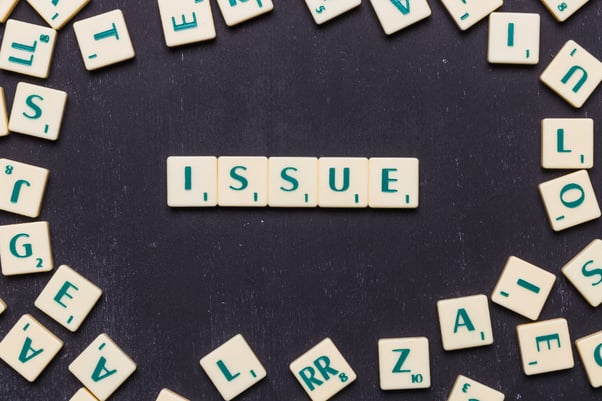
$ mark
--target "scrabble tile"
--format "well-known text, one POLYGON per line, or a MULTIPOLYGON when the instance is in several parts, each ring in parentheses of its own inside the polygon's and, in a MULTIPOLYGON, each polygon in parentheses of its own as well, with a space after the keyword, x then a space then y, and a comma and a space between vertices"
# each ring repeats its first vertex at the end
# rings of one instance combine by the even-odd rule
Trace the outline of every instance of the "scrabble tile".
POLYGON ((426 0, 370 0, 380 22, 386 34, 390 35, 403 29, 413 24, 430 16, 431 10, 426 0))
POLYGON ((372 208, 417 208, 419 203, 419 160, 415 158, 371 158, 369 161, 369 206, 372 208))
POLYGON ((117 63, 134 58, 135 54, 133 47, 122 11, 118 9, 106 13, 75 22, 73 26, 76 37, 86 69, 93 70, 101 68, 117 63))
POLYGON ((63 346, 63 342, 37 321, 30 315, 27 314, 22 316, 14 326, 0 343, 0 358, 26 379, 30 382, 34 382, 51 361, 57 354, 63 346))
POLYGON ((47 78, 49 75, 50 66, 53 55, 56 38, 56 31, 49 28, 11 19, 6 22, 3 40, 0 49, 0 69, 19 73, 39 78, 47 78))
POLYGON ((5 276, 45 272, 52 270, 53 266, 53 261, 50 240, 49 227, 47 222, 34 222, 29 223, 0 226, 0 263, 2 268, 2 272, 5 276))
POLYGON ((548 118, 542 120, 542 167, 548 169, 587 169, 593 167, 594 159, 594 124, 593 119, 589 118, 548 118))
POLYGON ((93 395, 84 388, 80 388, 69 401, 98 401, 93 395))
POLYGON ((330 338, 326 338, 297 359, 291 363, 289 367, 292 373, 309 396, 312 401, 326 401, 341 391, 350 384, 356 380, 357 376, 330 338))
POLYGON ((214 39, 216 35, 211 7, 209 1, 188 0, 159 0, 158 3, 165 40, 168 47, 172 47, 214 39))
POLYGON ((539 185, 539 191, 545 205, 550 223, 554 231, 560 231, 600 217, 600 209, 588 174, 586 170, 582 170, 543 183, 539 185))
POLYGON ((4 90, 1 86, 0 88, 0 136, 5 136, 9 134, 8 125, 8 115, 7 111, 5 95, 4 90))
POLYGON ((231 400, 266 377, 267 372, 242 335, 238 334, 205 356, 200 361, 200 365, 208 376, 222 397, 227 401, 231 400))
POLYGON ((428 339, 425 337, 415 337, 413 338, 400 338, 382 339, 378 340, 379 360, 380 388, 383 390, 395 390, 406 389, 429 388, 431 383, 430 376, 429 347, 428 339))
POLYGON ((269 160, 269 181, 268 185, 269 197, 268 203, 270 207, 316 207, 318 203, 318 159, 309 157, 271 157, 269 160))
POLYGON ((511 256, 507 261, 503 271, 491 296, 492 301, 513 311, 532 320, 537 320, 554 284, 557 276, 544 270, 517 257, 511 256))
POLYGON ((0 301, 0 315, 7 309, 7 305, 1 298, 0 301))
POLYGON ((369 191, 368 186, 369 168, 368 159, 364 158, 333 158, 319 158, 319 199, 318 203, 320 207, 340 207, 344 208, 361 207, 366 207, 368 204, 368 195, 369 191))
POLYGON ((589 380, 592 387, 597 388, 602 387, 602 331, 598 331, 598 332, 576 340, 576 346, 587 374, 589 380))
POLYGON ((26 83, 20 82, 17 87, 10 118, 9 127, 10 131, 27 135, 38 137, 49 140, 57 140, 59 135, 62 120, 67 98, 67 93, 63 91, 26 83))
POLYGON ((562 272, 565 276, 576 288, 592 307, 598 307, 602 302, 602 240, 595 239, 566 264, 562 268, 562 272))
POLYGON ((590 0, 541 0, 547 9, 551 12, 555 19, 561 22, 565 21, 590 0))
POLYGON ((233 26, 266 13, 270 12, 273 8, 273 4, 271 0, 217 0, 218 5, 225 21, 228 26, 233 26))
POLYGON ((1 0, 0 3, 0 23, 4 23, 12 12, 18 3, 19 0, 1 0))
POLYGON ((474 295, 465 297, 441 300, 437 302, 438 313, 443 347, 447 351, 488 345, 493 343, 493 337, 487 297, 484 295, 474 295))
POLYGON ((361 0, 305 0, 307 6, 316 24, 322 24, 355 8, 361 4, 361 0))
POLYGON ((211 207, 217 205, 217 158, 209 156, 191 157, 172 156, 167 158, 167 202, 169 207, 211 207))
POLYGON ((489 18, 488 63, 495 63, 518 64, 537 64, 539 60, 540 30, 540 14, 526 13, 495 12, 490 14, 489 18))
POLYGON ((517 331, 524 374, 531 375, 573 368, 574 364, 567 321, 561 318, 526 324, 517 326, 517 331))
POLYGON ((66 265, 61 265, 35 301, 35 306, 69 330, 75 332, 79 328, 102 294, 102 290, 72 269, 66 265))
POLYGON ((117 390, 136 369, 136 365, 134 361, 119 348, 107 335, 103 333, 94 340, 69 366, 69 371, 97 398, 101 401, 105 401, 113 392, 117 390))
POLYGON ((453 386, 447 401, 476 401, 480 400, 487 401, 502 401, 505 399, 505 395, 500 392, 482 384, 462 375, 459 375, 456 380, 453 386))
POLYGON ((487 16, 495 10, 502 6, 504 0, 441 0, 454 21, 461 30, 466 30, 487 16))
POLYGON ((162 389, 157 398, 156 401, 189 401, 188 399, 181 396, 175 393, 168 389, 162 389))
POLYGON ((266 157, 218 157, 218 206, 248 206, 261 207, 267 205, 268 197, 268 161, 266 157))
POLYGON ((0 159, 0 187, 8 190, 0 192, 0 210, 4 210, 9 212, 34 218, 39 216, 49 171, 43 168, 7 159, 0 159))
POLYGON ((598 85, 602 80, 602 62, 588 52, 574 41, 569 40, 560 50, 556 56, 546 68, 540 76, 540 80, 569 103, 576 108, 580 108, 594 91, 598 85))
POLYGON ((68 22, 88 4, 91 0, 72 0, 68 1, 50 0, 27 0, 27 1, 53 29, 58 30, 65 26, 68 22))

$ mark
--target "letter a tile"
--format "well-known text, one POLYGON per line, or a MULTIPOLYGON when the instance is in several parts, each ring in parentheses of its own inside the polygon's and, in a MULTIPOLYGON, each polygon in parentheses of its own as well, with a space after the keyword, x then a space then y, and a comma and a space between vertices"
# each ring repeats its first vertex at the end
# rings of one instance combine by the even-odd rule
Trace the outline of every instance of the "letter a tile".
POLYGON ((30 382, 34 382, 60 350, 63 346, 63 342, 38 322, 31 315, 25 314, 19 320, 0 343, 0 358, 30 382))
POLYGON ((472 296, 437 301, 437 306, 439 318, 443 347, 447 351, 488 345, 493 343, 493 337, 487 297, 484 295, 476 295, 472 296))
POLYGON ((136 363, 115 344, 107 335, 103 333, 94 340, 69 366, 69 371, 80 380, 80 381, 93 395, 101 401, 104 401, 112 395, 136 369, 136 363))
POLYGON ((289 368, 295 377, 309 396, 312 401, 326 401, 341 391, 350 384, 355 381, 357 376, 330 338, 326 338, 290 364, 289 368))

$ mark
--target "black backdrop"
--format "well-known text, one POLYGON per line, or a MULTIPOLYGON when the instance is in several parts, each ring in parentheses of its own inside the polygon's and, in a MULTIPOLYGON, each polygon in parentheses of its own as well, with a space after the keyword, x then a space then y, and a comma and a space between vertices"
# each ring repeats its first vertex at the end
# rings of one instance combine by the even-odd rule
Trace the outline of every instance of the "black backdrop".
MULTIPOLYGON (((0 400, 66 400, 81 386, 66 367, 100 332, 107 332, 138 364, 138 370, 111 399, 116 400, 154 400, 161 387, 168 387, 193 400, 221 400, 197 362, 201 357, 237 333, 243 333, 268 371, 268 378, 243 394, 241 400, 308 400, 288 369, 289 362, 329 335, 358 374, 358 380, 336 397, 340 400, 445 400, 458 373, 504 391, 508 400, 587 401, 601 397, 589 384, 577 354, 575 369, 527 378, 522 372, 515 328, 526 319, 490 303, 495 342, 492 346, 452 352, 442 351, 436 308, 439 299, 482 293, 490 295, 508 255, 519 256, 560 276, 540 318, 566 317, 573 340, 602 329, 599 310, 590 307, 560 272, 560 267, 600 233, 600 220, 556 234, 551 230, 536 185, 565 172, 543 171, 540 166, 540 120, 545 117, 593 117, 600 126, 601 89, 578 111, 538 82, 538 76, 567 39, 573 39, 599 58, 602 54, 602 2, 593 0, 565 23, 557 23, 539 1, 508 0, 500 10, 538 12, 542 18, 540 64, 536 66, 491 66, 486 62, 487 22, 483 21, 466 32, 460 32, 439 1, 431 0, 432 17, 390 37, 385 36, 369 2, 321 27, 315 25, 302 0, 276 1, 274 12, 233 28, 227 28, 214 2, 217 40, 170 50, 165 46, 156 1, 93 0, 75 20, 121 7, 137 53, 135 60, 90 73, 85 71, 70 22, 59 34, 50 79, 39 80, 2 71, 0 77, 10 105, 19 80, 66 90, 70 95, 60 138, 57 143, 15 134, 0 140, 1 156, 49 168, 51 173, 40 219, 49 221, 56 266, 67 263, 104 289, 104 296, 77 333, 70 333, 35 308, 32 303, 52 274, 0 278, 0 295, 10 306, 0 320, 2 337, 23 313, 31 313, 66 342, 63 350, 34 384, 28 384, 5 364, 0 364, 0 400), (419 157, 421 164, 421 196, 418 210, 169 209, 166 205, 166 158, 171 155, 359 156, 419 157), (378 338, 426 335, 431 343, 432 387, 426 391, 382 392, 378 385, 378 338)), ((12 17, 44 24, 23 0, 12 17)), ((590 172, 594 188, 602 195, 602 172, 597 164, 590 172)), ((0 224, 27 222, 27 218, 0 212, 0 224)))

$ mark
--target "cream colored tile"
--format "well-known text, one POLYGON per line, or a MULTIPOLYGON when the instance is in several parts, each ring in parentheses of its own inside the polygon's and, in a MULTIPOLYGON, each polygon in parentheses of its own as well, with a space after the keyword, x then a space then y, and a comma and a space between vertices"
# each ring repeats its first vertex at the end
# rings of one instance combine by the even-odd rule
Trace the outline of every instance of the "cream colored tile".
POLYGON ((0 226, 0 261, 2 269, 2 273, 6 276, 35 273, 46 272, 52 270, 53 266, 53 261, 50 240, 49 226, 47 222, 37 222, 0 226))
POLYGON ((267 205, 268 199, 268 159, 265 157, 218 157, 218 206, 235 206, 262 207, 267 205))
POLYGON ((218 5, 225 21, 228 26, 233 26, 272 11, 274 6, 271 0, 217 0, 218 5))
POLYGON ((67 99, 67 93, 63 91, 41 86, 20 82, 17 86, 15 97, 12 108, 9 124, 9 131, 55 141, 58 139, 59 134, 67 99))
POLYGON ((107 335, 103 333, 94 340, 69 366, 69 371, 97 398, 101 401, 104 401, 112 395, 127 379, 136 369, 136 363, 115 344, 107 335))
POLYGON ((355 381, 357 376, 330 338, 326 338, 294 361, 289 366, 290 370, 311 399, 313 401, 326 401, 341 391, 350 384, 355 381))
POLYGON ((361 0, 304 0, 316 24, 322 24, 335 18, 357 7, 361 4, 361 0))
POLYGON ((493 336, 489 311, 488 300, 485 295, 474 295, 465 297, 441 300, 437 302, 437 306, 443 347, 446 351, 476 347, 488 345, 493 343, 493 336))
POLYGON ((318 159, 309 157, 271 157, 269 160, 269 207, 316 207, 318 202, 318 159))
POLYGON ((80 388, 69 401, 98 401, 93 395, 84 388, 80 388))
POLYGON ((371 158, 369 161, 369 206, 372 208, 417 208, 419 204, 419 160, 415 158, 371 158))
POLYGON ((30 315, 27 314, 22 316, 0 343, 0 358, 30 382, 34 382, 60 350, 64 343, 30 315))
POLYGON ((429 388, 431 383, 430 370, 429 343, 427 337, 409 337, 407 338, 397 338, 381 339, 378 341, 379 359, 379 366, 380 388, 383 390, 393 390, 410 389, 429 388))
POLYGON ((91 0, 71 0, 67 1, 51 0, 27 0, 27 1, 53 29, 59 30, 63 27, 88 4, 91 0))
POLYGON ((205 356, 200 361, 200 365, 208 376, 222 397, 227 401, 231 400, 266 377, 267 372, 242 335, 238 334, 205 356))
POLYGON ((390 35, 418 22, 430 16, 431 10, 428 4, 427 0, 370 0, 380 22, 386 34, 390 35))
POLYGON ((319 159, 319 207, 357 208, 365 207, 368 205, 369 183, 369 163, 367 158, 336 158, 325 157, 319 159))
POLYGON ((602 331, 598 331, 598 332, 576 340, 576 345, 589 380, 592 387, 597 388, 602 387, 602 331))
POLYGON ((566 20, 590 0, 541 0, 547 9, 551 12, 555 19, 561 22, 566 20))
POLYGON ((165 41, 168 47, 174 47, 214 39, 216 35, 211 7, 209 1, 188 0, 158 0, 158 4, 160 12, 165 41))
POLYGON ((102 294, 102 290, 67 265, 62 265, 57 270, 35 301, 35 306, 69 330, 75 332, 79 328, 102 294))
POLYGON ((490 14, 489 19, 488 62, 493 63, 516 64, 537 64, 539 60, 540 34, 540 18, 539 14, 529 13, 519 13, 495 12, 490 14))
POLYGON ((594 123, 592 118, 547 118, 542 120, 542 167, 548 169, 588 169, 594 166, 594 123))
POLYGON ((53 56, 56 37, 56 31, 46 27, 10 19, 6 23, 2 44, 0 48, 0 69, 19 73, 39 78, 48 78, 50 67, 53 56))
POLYGON ((525 324, 517 326, 517 331, 522 361, 523 369, 526 375, 532 375, 549 372, 573 368, 574 363, 567 321, 561 318, 525 324))
POLYGON ((467 377, 459 375, 456 380, 447 401, 477 401, 481 400, 486 401, 502 401, 506 398, 504 394, 467 377))
POLYGON ((601 214, 599 206, 588 174, 586 170, 581 170, 543 183, 539 185, 539 191, 546 209, 550 223, 554 231, 559 231, 599 218, 601 214))
POLYGON ((8 125, 8 115, 5 95, 4 90, 1 86, 0 89, 0 136, 5 136, 9 134, 8 125))
POLYGON ((217 191, 217 158, 212 156, 172 156, 167 158, 167 202, 169 207, 211 207, 217 205, 218 192, 217 191))
POLYGON ((117 63, 134 58, 135 53, 123 14, 121 10, 117 9, 99 15, 75 22, 73 27, 86 69, 93 70, 101 68, 117 63))
POLYGON ((592 307, 598 307, 602 302, 602 265, 602 240, 595 239, 564 266, 562 268, 562 272, 565 276, 576 288, 592 307))
POLYGON ((0 1, 0 23, 5 23, 8 18, 16 6, 18 4, 19 0, 4 0, 0 1))
POLYGON ((461 30, 466 30, 478 22, 486 17, 492 12, 502 6, 503 2, 502 0, 441 0, 454 21, 461 30))
POLYGON ((188 399, 183 397, 168 389, 162 389, 157 398, 156 401, 189 401, 188 399))

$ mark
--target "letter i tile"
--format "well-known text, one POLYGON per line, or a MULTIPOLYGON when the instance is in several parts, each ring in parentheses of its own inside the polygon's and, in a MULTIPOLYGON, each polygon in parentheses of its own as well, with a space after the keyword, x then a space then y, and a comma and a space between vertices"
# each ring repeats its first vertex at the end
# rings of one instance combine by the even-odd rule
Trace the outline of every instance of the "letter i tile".
POLYGON ((290 364, 289 367, 292 373, 306 392, 312 401, 326 401, 355 381, 357 376, 330 338, 326 338, 290 364))
POLYGON ((66 265, 61 265, 35 301, 35 306, 69 330, 73 332, 77 330, 98 300, 102 294, 102 290, 82 276, 66 265))
POLYGON ((25 314, 19 320, 0 343, 0 358, 30 382, 34 382, 60 350, 63 346, 63 342, 38 322, 31 315, 25 314))
POLYGON ((0 159, 0 186, 3 190, 0 193, 0 210, 4 210, 9 212, 34 218, 39 216, 49 171, 47 169, 6 159, 0 159))
POLYGON ((122 11, 118 9, 106 13, 75 22, 73 27, 86 69, 93 70, 130 59, 134 58, 135 54, 122 11))
POLYGON ((242 335, 238 334, 205 356, 200 361, 200 365, 208 376, 222 397, 227 401, 231 400, 266 377, 267 372, 242 335))
POLYGON ((517 326, 517 332, 524 373, 527 375, 532 375, 549 372, 573 368, 574 364, 570 338, 567 321, 561 318, 532 323, 524 324, 517 326))
POLYGON ((104 401, 112 395, 126 380, 136 369, 136 363, 115 344, 107 335, 103 333, 94 340, 69 366, 69 371, 97 398, 101 401, 104 401))
POLYGON ((540 80, 569 103, 576 108, 580 108, 594 91, 602 80, 602 62, 592 55, 586 50, 574 41, 568 40, 565 44, 540 76, 540 80))
POLYGON ((39 222, 0 226, 0 261, 2 269, 2 274, 6 276, 44 272, 52 270, 53 266, 53 260, 50 242, 49 227, 47 222, 39 222))
POLYGON ((507 261, 503 271, 491 296, 492 301, 532 320, 537 320, 553 286, 556 280, 556 276, 548 272, 517 257, 511 256, 507 261))

